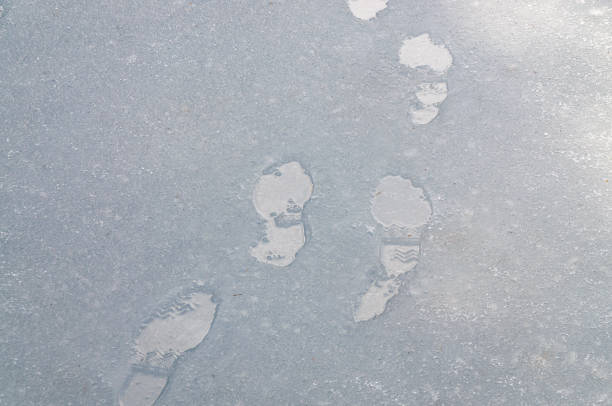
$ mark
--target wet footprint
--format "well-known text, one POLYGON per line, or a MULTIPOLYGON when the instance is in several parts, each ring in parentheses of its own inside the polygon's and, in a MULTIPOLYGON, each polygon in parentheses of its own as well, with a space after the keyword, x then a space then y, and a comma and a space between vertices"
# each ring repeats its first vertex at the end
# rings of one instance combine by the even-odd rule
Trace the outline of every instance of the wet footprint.
POLYGON ((194 291, 177 299, 171 304, 155 314, 143 327, 134 344, 135 355, 131 362, 131 372, 124 384, 119 399, 119 405, 124 406, 146 406, 153 405, 159 397, 167 384, 169 376, 176 361, 183 353, 196 347, 202 342, 208 333, 215 316, 216 305, 212 300, 212 295, 201 291, 194 291))
POLYGON ((379 258, 385 270, 386 276, 384 280, 375 282, 362 297, 354 317, 355 321, 366 321, 374 318, 384 312, 388 301, 398 293, 401 282, 401 276, 414 268, 418 261, 420 253, 420 242, 422 231, 430 220, 432 212, 430 203, 425 197, 422 189, 414 186, 410 180, 399 176, 386 176, 379 182, 371 203, 371 214, 378 224, 377 234, 380 238, 379 258))
POLYGON ((400 63, 414 70, 420 70, 421 74, 425 75, 426 80, 419 85, 416 94, 417 103, 411 107, 410 114, 413 123, 417 125, 429 124, 438 114, 439 110, 439 105, 446 99, 448 91, 446 82, 444 80, 446 72, 452 65, 453 60, 452 56, 446 47, 442 44, 438 45, 433 42, 428 34, 426 33, 404 40, 399 52, 399 57, 400 63))
POLYGON ((287 266, 294 261, 297 253, 305 243, 304 225, 302 219, 302 211, 305 204, 310 199, 313 189, 313 184, 310 177, 298 162, 289 162, 260 177, 256 185, 253 195, 253 203, 258 213, 266 222, 266 237, 250 250, 251 255, 261 262, 278 266, 287 266))

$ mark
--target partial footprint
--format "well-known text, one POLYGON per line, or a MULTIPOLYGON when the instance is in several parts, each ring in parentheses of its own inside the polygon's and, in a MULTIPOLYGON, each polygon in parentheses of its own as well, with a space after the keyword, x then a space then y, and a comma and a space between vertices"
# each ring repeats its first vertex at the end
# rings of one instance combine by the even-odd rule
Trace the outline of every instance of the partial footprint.
POLYGON ((377 13, 382 10, 386 8, 388 0, 348 0, 348 5, 350 10, 355 17, 364 20, 369 20, 375 18, 377 13))
POLYGON ((198 346, 204 339, 208 333, 215 316, 216 304, 212 302, 212 295, 198 290, 178 299, 173 303, 160 311, 149 321, 145 325, 136 339, 134 345, 135 355, 131 362, 131 373, 124 384, 119 401, 120 406, 146 406, 153 405, 160 396, 168 381, 169 376, 176 361, 183 353, 198 346))
POLYGON ((422 189, 413 186, 411 180, 398 176, 386 176, 380 182, 375 191, 371 207, 371 212, 378 225, 377 233, 380 237, 379 258, 386 272, 386 279, 374 283, 363 296, 354 317, 356 322, 369 320, 383 313, 389 300, 398 293, 401 282, 401 276, 414 268, 418 261, 420 253, 420 240, 423 229, 430 220, 432 212, 430 203, 426 199, 422 189))
MULTIPOLYGON (((399 54, 400 63, 412 69, 417 69, 424 68, 426 74, 433 74, 434 77, 442 77, 451 66, 453 61, 452 56, 448 50, 444 45, 437 45, 431 39, 428 33, 406 39, 400 49, 399 54)), ((439 105, 446 99, 448 91, 446 82, 440 81, 434 82, 425 82, 419 85, 419 89, 416 91, 417 105, 412 107, 410 112, 413 123, 419 125, 429 124, 438 114, 439 110, 439 105)))
POLYGON ((414 69, 420 67, 428 67, 440 75, 445 72, 452 66, 452 57, 450 53, 444 45, 436 45, 431 39, 427 32, 418 36, 409 38, 403 41, 403 44, 399 51, 400 63, 414 69))
POLYGON ((298 162, 289 162, 260 177, 256 185, 253 195, 253 203, 259 215, 266 220, 266 237, 249 251, 259 262, 280 266, 287 266, 294 261, 297 253, 305 243, 304 225, 302 219, 302 213, 305 203, 310 199, 313 189, 313 184, 310 177, 298 162))

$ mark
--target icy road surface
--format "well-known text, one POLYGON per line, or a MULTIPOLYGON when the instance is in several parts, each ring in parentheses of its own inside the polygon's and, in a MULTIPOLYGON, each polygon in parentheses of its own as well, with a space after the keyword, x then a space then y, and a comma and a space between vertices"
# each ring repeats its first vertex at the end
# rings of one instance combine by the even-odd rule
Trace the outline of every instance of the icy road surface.
POLYGON ((612 3, 601 0, 498 1, 302 0, 84 1, 0 0, 0 360, 0 405, 219 405, 612 405, 612 22, 612 3))

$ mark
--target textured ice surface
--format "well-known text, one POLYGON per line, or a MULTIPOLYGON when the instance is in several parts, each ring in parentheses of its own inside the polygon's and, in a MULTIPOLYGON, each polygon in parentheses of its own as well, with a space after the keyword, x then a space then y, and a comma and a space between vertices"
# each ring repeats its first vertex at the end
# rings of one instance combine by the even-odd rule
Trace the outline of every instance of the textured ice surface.
POLYGON ((453 60, 451 55, 447 48, 443 45, 435 44, 431 39, 427 32, 418 36, 409 38, 404 40, 399 52, 400 63, 411 68, 428 67, 438 73, 443 73, 451 67, 453 60))
MULTIPOLYGON (((160 304, 197 280, 206 280, 220 301, 212 327, 200 346, 183 354, 167 374, 153 375, 169 380, 156 406, 221 405, 607 405, 612 400, 612 274, 612 252, 611 15, 609 2, 593 0, 437 1, 393 1, 367 23, 353 16, 346 1, 313 0, 87 1, 0 0, 0 250, 0 406, 116 405, 140 325, 160 304), (383 243, 383 230, 371 215, 371 197, 380 179, 389 174, 406 176, 425 191, 435 213, 421 238, 418 265, 397 278, 403 283, 381 317, 355 324, 354 313, 360 298, 373 283, 392 280, 379 252, 405 243, 383 243), (265 232, 265 220, 253 207, 253 190, 265 166, 296 161, 307 170, 316 186, 304 210, 307 241, 286 273, 251 257, 249 250, 265 232), (402 40, 425 33, 452 53, 453 64, 443 75, 427 67, 411 68, 398 62, 402 40), (421 84, 444 82, 449 89, 434 120, 425 125, 413 124, 410 110, 424 107, 418 96, 421 84)), ((148 380, 153 394, 163 382, 148 380)))
POLYGON ((201 292, 194 292, 176 300, 172 304, 158 312, 142 329, 134 344, 135 357, 132 361, 132 373, 124 384, 120 398, 120 405, 125 406, 137 406, 152 405, 160 395, 167 383, 169 374, 177 359, 187 351, 196 347, 201 343, 208 333, 214 318, 216 309, 216 304, 212 302, 212 295, 201 292))
POLYGON ((386 8, 388 0, 348 0, 349 8, 353 15, 358 18, 364 20, 369 20, 375 18, 377 13, 382 10, 386 8))
POLYGON ((305 242, 304 225, 302 221, 302 213, 304 205, 310 198, 313 188, 312 181, 298 162, 289 162, 260 177, 253 193, 253 203, 258 213, 266 222, 266 230, 265 239, 259 242, 257 246, 251 249, 251 253, 258 261, 278 266, 287 266, 293 262, 297 253, 303 246, 305 242))

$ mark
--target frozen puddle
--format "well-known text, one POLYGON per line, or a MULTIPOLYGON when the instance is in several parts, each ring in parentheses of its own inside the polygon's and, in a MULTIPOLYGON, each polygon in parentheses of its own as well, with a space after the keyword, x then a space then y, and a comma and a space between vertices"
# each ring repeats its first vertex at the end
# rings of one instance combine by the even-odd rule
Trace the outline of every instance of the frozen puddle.
POLYGON ((289 162, 260 177, 255 187, 253 195, 253 203, 258 213, 266 222, 266 236, 249 252, 260 262, 277 266, 287 266, 294 261, 297 253, 305 243, 304 225, 302 219, 302 213, 305 203, 310 199, 313 189, 313 184, 310 177, 298 162, 289 162))
POLYGON ((381 11, 387 7, 388 0, 348 0, 348 5, 350 10, 355 17, 364 20, 369 20, 375 18, 377 13, 381 11))
POLYGON ((410 180, 399 176, 386 176, 379 182, 372 200, 371 212, 378 225, 377 233, 380 237, 379 258, 385 270, 386 276, 384 280, 375 282, 362 297, 354 317, 356 321, 367 321, 383 313, 389 300, 398 293, 401 282, 401 276, 414 268, 418 262, 420 251, 420 240, 423 229, 430 220, 432 212, 430 203, 426 199, 422 189, 414 186, 410 180))
MULTIPOLYGON (((423 68, 427 69, 437 76, 442 77, 452 65, 453 60, 452 56, 446 47, 442 45, 435 44, 427 33, 406 39, 400 49, 399 54, 400 63, 412 69, 423 68)), ((446 99, 448 91, 447 84, 443 81, 427 83, 420 84, 416 93, 417 105, 411 109, 410 113, 413 123, 419 125, 424 125, 429 123, 438 115, 439 109, 439 105, 446 99)))
POLYGON ((120 396, 119 404, 123 406, 140 406, 153 405, 160 395, 167 383, 170 372, 177 359, 185 352, 198 346, 204 339, 208 333, 214 318, 216 309, 216 304, 212 302, 212 295, 201 292, 195 292, 177 300, 171 305, 157 313, 142 329, 134 344, 135 355, 132 361, 132 371, 125 383, 120 396))

